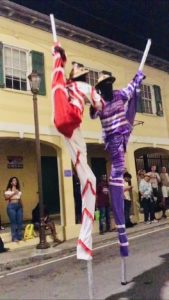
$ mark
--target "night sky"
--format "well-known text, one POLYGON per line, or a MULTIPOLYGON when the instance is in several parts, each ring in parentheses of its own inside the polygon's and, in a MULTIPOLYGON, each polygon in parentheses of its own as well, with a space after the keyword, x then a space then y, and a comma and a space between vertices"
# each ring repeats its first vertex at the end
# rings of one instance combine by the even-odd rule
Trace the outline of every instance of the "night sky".
POLYGON ((152 45, 150 51, 151 54, 169 61, 169 0, 38 0, 13 0, 11 1, 48 15, 52 12, 57 19, 61 20, 82 28, 109 38, 137 49, 143 51, 146 43, 147 38, 152 38, 152 45))

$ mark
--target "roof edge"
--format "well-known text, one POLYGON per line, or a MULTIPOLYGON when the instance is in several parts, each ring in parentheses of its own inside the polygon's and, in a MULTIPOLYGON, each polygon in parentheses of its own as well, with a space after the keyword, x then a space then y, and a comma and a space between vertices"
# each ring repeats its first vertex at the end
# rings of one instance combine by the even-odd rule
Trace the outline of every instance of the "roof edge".
MULTIPOLYGON (((110 39, 83 29, 68 23, 55 19, 56 26, 58 35, 63 37, 98 49, 136 62, 140 62, 143 52, 139 50, 120 43, 110 39)), ((40 29, 44 31, 51 32, 51 25, 49 16, 25 7, 21 5, 15 3, 8 0, 1 0, 0 16, 11 19, 18 22, 40 29)), ((149 55, 146 61, 146 65, 161 70, 165 72, 169 72, 169 62, 165 60, 155 56, 149 55)))

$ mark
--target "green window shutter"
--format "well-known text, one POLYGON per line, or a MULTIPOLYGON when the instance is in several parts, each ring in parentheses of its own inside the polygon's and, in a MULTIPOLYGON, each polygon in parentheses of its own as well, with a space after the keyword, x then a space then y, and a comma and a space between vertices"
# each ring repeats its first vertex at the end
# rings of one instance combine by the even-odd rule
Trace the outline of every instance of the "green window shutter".
POLYGON ((4 86, 4 82, 3 67, 3 44, 4 43, 0 42, 0 88, 3 88, 4 86))
POLYGON ((141 92, 140 90, 139 96, 137 102, 137 107, 136 112, 138 112, 142 113, 142 101, 141 92))
POLYGON ((155 113, 159 116, 163 116, 163 109, 162 105, 161 92, 160 86, 154 85, 153 85, 155 97, 156 106, 157 112, 155 113))
POLYGON ((38 94, 42 95, 46 95, 45 79, 44 66, 44 54, 36 51, 31 51, 32 57, 32 70, 36 70, 38 74, 41 78, 40 87, 38 94))

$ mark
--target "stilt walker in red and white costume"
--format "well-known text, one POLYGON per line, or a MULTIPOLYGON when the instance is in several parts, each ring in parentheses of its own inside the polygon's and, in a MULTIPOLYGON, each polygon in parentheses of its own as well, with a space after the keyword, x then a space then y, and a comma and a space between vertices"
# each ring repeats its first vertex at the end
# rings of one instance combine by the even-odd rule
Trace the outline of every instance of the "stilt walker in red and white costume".
POLYGON ((66 56, 64 50, 56 42, 53 47, 54 65, 54 69, 52 75, 52 91, 53 113, 53 120, 55 125, 59 132, 63 134, 66 147, 68 151, 80 181, 82 190, 82 224, 79 237, 77 244, 77 259, 91 260, 92 256, 92 226, 94 219, 96 188, 96 180, 94 175, 87 163, 87 151, 85 142, 80 129, 80 125, 86 99, 88 99, 95 110, 103 110, 103 101, 101 96, 97 93, 95 89, 85 82, 86 78, 86 75, 89 71, 82 66, 75 63, 73 64, 73 68, 70 74, 70 79, 65 81, 64 74, 64 67, 66 60, 66 56))

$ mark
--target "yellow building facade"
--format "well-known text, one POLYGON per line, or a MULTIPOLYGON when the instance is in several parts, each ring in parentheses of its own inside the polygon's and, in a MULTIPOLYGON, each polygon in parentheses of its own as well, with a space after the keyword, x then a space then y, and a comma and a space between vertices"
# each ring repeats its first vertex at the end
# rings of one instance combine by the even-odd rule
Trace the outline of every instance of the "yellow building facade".
MULTIPOLYGON (((3 223, 8 223, 8 218, 6 212, 6 203, 3 196, 10 176, 17 176, 20 182, 24 209, 24 220, 30 220, 32 211, 38 201, 35 146, 34 122, 32 96, 27 78, 33 68, 34 54, 40 53, 43 64, 44 78, 44 89, 38 97, 38 104, 43 180, 43 191, 45 195, 45 204, 49 205, 50 212, 54 214, 58 221, 58 231, 60 236, 68 239, 78 236, 80 225, 75 223, 75 207, 73 194, 72 171, 72 164, 64 146, 62 138, 53 125, 52 119, 51 86, 52 61, 51 48, 53 42, 50 30, 50 21, 48 17, 3 0, 0 16, 0 49, 1 53, 0 94, 0 110, 1 114, 0 125, 0 212, 3 223), (18 56, 20 60, 21 71, 17 65, 18 56)), ((140 220, 136 203, 137 199, 137 181, 136 172, 139 167, 149 167, 153 163, 159 164, 159 168, 165 162, 168 167, 169 151, 169 108, 169 76, 167 72, 167 62, 151 57, 149 64, 145 66, 144 71, 146 78, 144 82, 145 86, 150 86, 151 97, 147 100, 145 91, 144 109, 136 115, 136 120, 145 123, 134 127, 128 146, 125 159, 127 169, 131 173, 134 190, 133 211, 135 220, 140 220), (155 85, 161 88, 161 99, 155 102, 155 85), (148 102, 151 107, 147 106, 148 102)), ((97 71, 105 70, 111 72, 116 78, 114 89, 124 88, 133 77, 139 65, 140 53, 133 49, 124 46, 123 54, 117 51, 121 46, 116 44, 116 51, 107 47, 113 42, 104 47, 109 40, 71 26, 60 21, 56 21, 57 28, 59 33, 58 40, 66 51, 68 60, 66 65, 65 72, 68 77, 71 67, 71 62, 76 61, 97 71), (135 53, 139 56, 134 59, 128 55, 135 53)), ((104 151, 103 141, 101 137, 101 128, 99 120, 89 120, 89 104, 87 104, 85 110, 81 127, 88 148, 88 161, 91 166, 96 168, 99 162, 104 161, 108 175, 110 169, 109 155, 104 151)), ((96 224, 94 230, 98 230, 96 224)))

